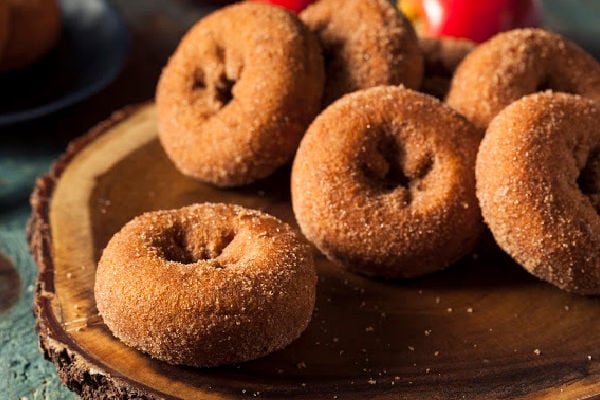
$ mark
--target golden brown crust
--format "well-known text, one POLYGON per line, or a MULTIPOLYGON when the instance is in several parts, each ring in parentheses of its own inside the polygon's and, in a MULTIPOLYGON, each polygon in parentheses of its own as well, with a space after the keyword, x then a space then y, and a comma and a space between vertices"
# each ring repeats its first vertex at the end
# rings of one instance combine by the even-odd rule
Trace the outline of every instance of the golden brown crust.
MULTIPOLYGON (((59 6, 57 0, 5 0, 8 15, 7 22, 8 31, 4 49, 0 46, 0 71, 8 71, 27 66, 34 63, 54 47, 59 38, 62 25, 59 6)), ((0 21, 0 31, 3 25, 0 21)))
POLYGON ((485 129, 495 115, 512 102, 528 94, 545 89, 580 94, 600 103, 600 65, 590 55, 573 43, 558 35, 539 29, 519 29, 498 34, 472 51, 458 67, 452 81, 447 100, 448 104, 463 114, 479 128, 485 129))
POLYGON ((424 61, 424 73, 423 80, 421 84, 420 91, 433 95, 439 99, 444 99, 448 91, 451 80, 457 67, 467 54, 471 52, 475 47, 475 43, 467 39, 447 37, 419 37, 419 45, 423 53, 424 61))
POLYGON ((303 11, 300 16, 312 31, 317 33, 321 40, 326 60, 326 79, 323 104, 327 105, 346 93, 379 85, 396 85, 403 84, 409 88, 418 89, 423 75, 423 60, 416 35, 410 22, 387 0, 320 0, 303 11))
POLYGON ((333 261, 351 270, 368 275, 387 277, 411 277, 438 270, 447 266, 472 250, 482 225, 475 195, 474 166, 479 137, 474 127, 452 109, 430 96, 401 87, 389 86, 368 89, 352 93, 333 103, 310 126, 299 148, 293 165, 291 186, 294 214, 304 234, 333 261))
POLYGON ((206 203, 192 205, 181 209, 146 213, 132 220, 110 240, 99 261, 95 286, 95 297, 100 314, 114 335, 127 344, 169 363, 197 366, 210 366, 240 362, 260 357, 287 345, 299 336, 310 320, 315 298, 316 277, 310 248, 293 231, 288 225, 271 216, 234 205, 206 203))
POLYGON ((548 91, 527 96, 507 107, 492 121, 481 144, 476 164, 477 192, 483 215, 498 244, 529 272, 565 290, 583 294, 600 294, 600 127, 600 109, 591 101, 578 96, 548 91))
POLYGON ((291 158, 307 126, 319 110, 324 79, 323 62, 318 41, 295 15, 279 7, 249 2, 223 8, 202 19, 186 34, 165 68, 159 80, 156 96, 160 140, 168 156, 184 174, 221 186, 231 186, 245 184, 267 176, 291 158))

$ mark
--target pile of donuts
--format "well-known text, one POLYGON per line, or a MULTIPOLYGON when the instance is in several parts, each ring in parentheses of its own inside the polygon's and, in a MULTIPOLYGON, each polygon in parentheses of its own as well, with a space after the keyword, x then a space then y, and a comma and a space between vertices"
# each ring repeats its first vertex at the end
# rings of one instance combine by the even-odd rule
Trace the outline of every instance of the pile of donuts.
MULTIPOLYGON (((319 0, 297 16, 279 7, 247 2, 223 8, 200 20, 184 37, 161 74, 156 93, 159 138, 167 155, 183 174, 222 187, 244 185, 267 176, 292 159, 291 188, 293 211, 303 235, 333 262, 355 273, 384 278, 410 278, 445 268, 472 251, 486 223, 500 247, 533 274, 565 290, 582 294, 600 294, 600 124, 600 65, 580 48, 560 36, 536 28, 504 32, 478 46, 461 40, 418 39, 408 21, 386 0, 319 0)), ((309 324, 314 303, 316 277, 311 252, 302 238, 284 223, 262 213, 224 204, 201 204, 182 209, 145 214, 133 220, 111 239, 99 262, 95 291, 97 304, 106 324, 120 340, 166 362, 208 366, 254 359, 293 342, 309 324), (139 280, 149 293, 125 296, 139 280), (150 308, 155 314, 132 326, 150 308)))

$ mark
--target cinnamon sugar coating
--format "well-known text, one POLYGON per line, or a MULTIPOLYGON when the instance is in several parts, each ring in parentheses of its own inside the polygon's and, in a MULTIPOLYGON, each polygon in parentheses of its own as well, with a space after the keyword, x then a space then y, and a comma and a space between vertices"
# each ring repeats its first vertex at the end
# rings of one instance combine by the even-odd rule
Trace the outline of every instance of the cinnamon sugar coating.
POLYGON ((323 104, 326 106, 346 93, 379 85, 396 85, 403 84, 409 88, 418 89, 423 75, 423 59, 412 24, 387 0, 320 0, 306 8, 299 16, 313 32, 318 34, 324 51, 326 64, 326 78, 323 104))
POLYGON ((184 37, 161 74, 156 93, 159 136, 166 153, 183 174, 221 186, 243 185, 267 176, 292 157, 306 128, 319 111, 324 79, 323 61, 318 40, 294 14, 280 7, 257 3, 245 2, 220 9, 199 21, 184 37))
POLYGON ((600 294, 600 109, 597 104, 580 96, 548 91, 527 96, 507 107, 492 121, 481 144, 476 164, 477 194, 483 215, 499 246, 532 274, 564 290, 582 294, 600 294))
POLYGON ((463 114, 479 128, 485 129, 495 115, 512 102, 528 94, 545 89, 578 94, 600 102, 600 65, 597 61, 578 46, 559 35, 539 29, 520 29, 498 34, 479 46, 466 57, 456 70, 447 99, 448 104, 463 114))
POLYGON ((293 165, 291 183, 293 210, 303 233, 331 260, 349 269, 366 275, 395 278, 416 276, 444 268, 472 250, 482 226, 475 190, 474 165, 479 139, 476 129, 455 111, 430 96, 401 87, 381 86, 352 93, 333 103, 316 118, 302 140, 293 165))
POLYGON ((94 291, 98 309, 110 331, 124 343, 169 363, 196 366, 211 366, 240 362, 260 357, 286 346, 298 337, 308 324, 314 307, 316 276, 310 247, 286 224, 271 216, 234 205, 205 203, 174 210, 149 212, 135 218, 111 238, 101 257, 98 267, 94 291))

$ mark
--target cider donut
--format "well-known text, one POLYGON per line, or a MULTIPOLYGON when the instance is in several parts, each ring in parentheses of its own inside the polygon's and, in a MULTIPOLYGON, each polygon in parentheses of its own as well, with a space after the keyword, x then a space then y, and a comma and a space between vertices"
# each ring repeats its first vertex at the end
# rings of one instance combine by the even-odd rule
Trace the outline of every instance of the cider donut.
POLYGON ((483 216, 500 247, 532 274, 566 291, 583 294, 600 294, 600 126, 600 109, 596 103, 581 96, 547 91, 527 96, 509 105, 492 121, 481 144, 476 165, 477 193, 483 216))
POLYGON ((471 251, 483 227, 475 193, 474 165, 479 139, 477 130, 454 110, 428 95, 396 86, 381 86, 348 94, 325 109, 310 126, 299 147, 292 169, 291 186, 293 211, 304 235, 330 259, 352 271, 366 275, 393 278, 413 277, 444 268, 471 251))
POLYGON ((99 261, 94 290, 98 309, 105 323, 114 335, 126 344, 168 363, 195 366, 211 366, 240 362, 260 357, 289 344, 301 334, 311 318, 315 297, 316 276, 310 247, 286 224, 271 216, 235 205, 205 203, 174 210, 150 212, 134 218, 111 238, 99 261))
POLYGON ((579 47, 561 36, 539 29, 532 28, 514 30, 498 34, 472 51, 458 67, 453 78, 446 102, 465 116, 480 129, 485 129, 494 116, 512 102, 528 94, 546 89, 579 94, 600 103, 600 64, 591 56, 579 47))
POLYGON ((2 0, 6 3, 7 13, 7 30, 4 48, 0 50, 0 72, 18 69, 32 64, 40 59, 54 47, 60 36, 62 26, 61 13, 57 0, 2 0))
POLYGON ((303 25, 296 15, 282 8, 266 4, 246 2, 222 8, 202 19, 186 34, 161 74, 156 93, 159 136, 166 153, 183 174, 220 186, 242 185, 267 176, 292 157, 306 128, 319 111, 324 79, 324 67, 318 39, 303 25))
POLYGON ((418 89, 423 75, 423 59, 412 24, 387 0, 320 0, 305 9, 300 16, 309 28, 319 36, 324 51, 326 66, 326 77, 323 104, 327 105, 346 93, 379 85, 396 85, 403 84, 409 88, 418 89))

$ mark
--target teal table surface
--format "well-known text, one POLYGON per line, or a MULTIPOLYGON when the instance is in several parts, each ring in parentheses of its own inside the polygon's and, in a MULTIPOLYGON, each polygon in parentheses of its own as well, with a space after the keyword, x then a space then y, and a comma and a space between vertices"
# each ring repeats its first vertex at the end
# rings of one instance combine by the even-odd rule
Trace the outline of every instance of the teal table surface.
MULTIPOLYGON (((155 84, 161 69, 181 36, 190 25, 211 8, 198 1, 177 0, 168 2, 156 0, 137 2, 121 0, 113 2, 123 16, 130 35, 130 47, 128 59, 123 70, 113 83, 99 93, 76 105, 41 119, 7 127, 0 127, 0 399, 70 399, 76 397, 60 383, 53 365, 45 360, 38 347, 32 305, 36 269, 27 246, 25 225, 30 212, 28 198, 37 176, 47 172, 52 162, 64 149, 69 140, 84 133, 91 127, 125 105, 145 101, 153 97, 155 84)), ((545 0, 548 25, 572 37, 598 57, 600 53, 600 0, 573 1, 545 0)))
POLYGON ((25 223, 29 213, 27 199, 36 175, 44 173, 57 152, 47 151, 32 154, 24 149, 9 148, 12 154, 7 154, 7 149, 3 147, 0 153, 0 171, 2 171, 0 185, 0 253, 5 254, 0 261, 0 331, 0 363, 3 367, 0 371, 0 391, 6 399, 69 399, 74 397, 57 379, 54 366, 44 360, 37 346, 37 335, 34 330, 34 320, 31 308, 36 269, 28 251, 25 238, 25 223))

